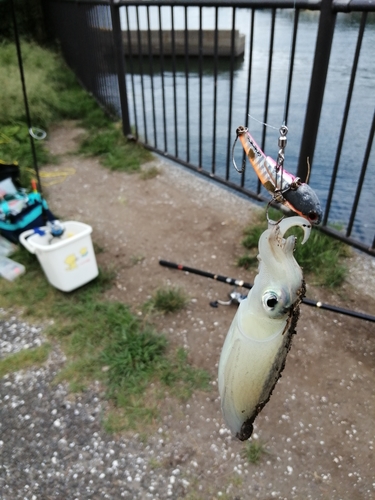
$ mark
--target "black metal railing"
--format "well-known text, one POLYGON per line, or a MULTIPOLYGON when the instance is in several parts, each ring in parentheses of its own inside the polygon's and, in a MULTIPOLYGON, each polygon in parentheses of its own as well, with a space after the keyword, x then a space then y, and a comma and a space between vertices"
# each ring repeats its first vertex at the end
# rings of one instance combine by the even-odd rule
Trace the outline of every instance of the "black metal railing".
MULTIPOLYGON (((49 0, 45 2, 45 12, 51 34, 59 40, 64 56, 83 84, 108 111, 122 117, 124 134, 133 135, 150 149, 259 201, 269 199, 251 168, 239 176, 232 167, 232 146, 238 125, 247 125, 264 151, 271 156, 277 154, 278 127, 285 121, 289 128, 285 167, 303 179, 307 176, 309 158, 312 186, 318 193, 324 208, 323 230, 370 254, 375 255, 375 219, 370 217, 375 208, 375 154, 373 143, 375 120, 375 59, 372 52, 375 33, 375 0, 209 1, 154 0, 128 1, 49 0), (337 223, 341 229, 333 229, 337 223)), ((245 157, 238 148, 234 154, 239 162, 245 157)))

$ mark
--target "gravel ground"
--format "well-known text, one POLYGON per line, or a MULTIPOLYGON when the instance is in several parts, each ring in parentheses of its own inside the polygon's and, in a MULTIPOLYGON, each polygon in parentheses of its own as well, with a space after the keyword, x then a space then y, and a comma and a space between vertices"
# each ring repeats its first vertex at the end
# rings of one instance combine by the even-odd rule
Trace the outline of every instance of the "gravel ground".
MULTIPOLYGON (((370 490, 362 480, 361 466, 356 463, 357 453, 366 453, 363 449, 357 451, 357 426, 343 421, 336 425, 348 427, 346 434, 352 448, 349 464, 344 465, 348 459, 331 450, 329 445, 321 439, 306 457, 304 451, 300 456, 300 465, 295 459, 295 453, 304 448, 313 429, 319 426, 313 421, 306 427, 301 420, 290 438, 286 431, 276 455, 272 453, 261 468, 252 468, 245 462, 228 430, 223 426, 220 418, 210 418, 201 399, 195 397, 187 404, 181 405, 188 435, 194 426, 197 440, 205 444, 205 460, 197 454, 197 442, 186 445, 186 440, 180 439, 173 428, 172 415, 165 415, 157 431, 148 436, 136 435, 111 436, 104 432, 101 424, 106 403, 99 383, 94 383, 87 392, 71 395, 66 384, 54 384, 53 380, 66 358, 55 345, 45 366, 6 375, 0 383, 0 496, 1 500, 94 499, 183 499, 221 499, 244 500, 249 498, 274 499, 316 499, 320 498, 350 500, 375 498, 375 481, 370 490), (338 469, 349 466, 349 479, 354 483, 350 496, 341 496, 331 484, 335 482, 334 473, 306 470, 313 459, 327 454, 338 469), (211 470, 221 471, 226 487, 207 485, 210 481, 211 470), (247 494, 237 495, 233 490, 245 480, 250 483, 247 494), (209 436, 199 432, 199 420, 210 427, 209 436), (280 482, 291 491, 287 497, 280 492, 280 482), (303 494, 297 486, 302 479, 306 488, 303 494), (189 495, 191 486, 196 491, 189 495), (211 469, 205 468, 208 460, 211 469)), ((5 318, 0 321, 0 358, 23 349, 37 346, 46 341, 41 327, 25 323, 16 317, 5 318)), ((327 414, 327 407, 333 422, 336 418, 334 406, 325 395, 317 399, 307 392, 299 393, 292 389, 290 396, 279 409, 279 425, 286 427, 294 421, 289 413, 291 406, 312 402, 320 424, 322 412, 327 414)), ((372 457, 373 444, 371 429, 366 429, 367 452, 372 457)), ((276 449, 280 436, 272 443, 276 449)))
MULTIPOLYGON (((69 394, 67 384, 53 384, 54 378, 66 359, 55 345, 46 365, 41 368, 26 370, 4 376, 0 385, 0 491, 2 500, 76 499, 103 498, 156 499, 184 497, 191 482, 190 476, 196 480, 201 474, 197 461, 192 458, 192 450, 164 440, 169 427, 166 421, 154 435, 147 438, 147 442, 139 435, 132 435, 130 439, 114 439, 103 431, 101 424, 105 404, 99 383, 95 383, 88 391, 76 396, 69 394), (184 464, 183 474, 178 464, 184 464)), ((19 350, 38 346, 46 341, 42 328, 22 321, 14 316, 4 319, 4 311, 0 311, 3 317, 0 321, 0 359, 19 350)), ((220 428, 216 438, 225 457, 230 449, 226 443, 232 439, 225 428, 220 428)), ((242 459, 238 456, 238 463, 233 469, 242 474, 242 459)), ((220 448, 212 443, 211 450, 215 454, 220 448)))
MULTIPOLYGON (((157 464, 170 457, 170 450, 164 451, 164 440, 158 434, 147 446, 134 436, 130 442, 112 440, 101 429, 101 419, 103 405, 99 387, 95 385, 91 390, 73 399, 64 384, 52 385, 53 380, 64 359, 62 354, 54 351, 47 365, 39 369, 32 369, 5 376, 0 386, 1 441, 0 490, 2 500, 24 499, 95 498, 164 498, 174 496, 189 484, 187 480, 180 477, 180 468, 171 468, 169 475, 161 474, 147 466, 153 459, 157 464)), ((1 345, 0 358, 23 349, 39 346, 44 340, 42 329, 12 317, 0 322, 1 345)))

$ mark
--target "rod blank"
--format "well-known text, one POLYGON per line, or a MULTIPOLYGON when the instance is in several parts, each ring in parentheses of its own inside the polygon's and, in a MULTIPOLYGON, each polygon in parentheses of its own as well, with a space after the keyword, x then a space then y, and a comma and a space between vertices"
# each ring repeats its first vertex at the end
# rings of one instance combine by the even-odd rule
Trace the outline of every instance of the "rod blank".
MULTIPOLYGON (((193 268, 179 264, 163 260, 159 260, 159 264, 162 266, 192 273, 231 285, 236 286, 240 286, 247 289, 251 289, 253 285, 247 282, 233 278, 228 277, 193 268)), ((353 317, 362 320, 373 322, 375 322, 375 316, 347 309, 306 298, 302 299, 303 304, 325 310, 353 317)))

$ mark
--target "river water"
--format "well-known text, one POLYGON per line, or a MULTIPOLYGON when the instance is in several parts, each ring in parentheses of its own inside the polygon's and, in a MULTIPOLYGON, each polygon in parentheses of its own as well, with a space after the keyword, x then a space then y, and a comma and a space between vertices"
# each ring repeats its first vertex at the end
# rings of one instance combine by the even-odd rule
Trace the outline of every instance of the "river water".
MULTIPOLYGON (((250 9, 236 9, 235 28, 246 36, 244 57, 237 59, 234 67, 232 101, 230 95, 230 60, 220 59, 216 85, 217 99, 216 122, 214 116, 214 66, 212 58, 203 58, 202 88, 199 77, 199 59, 189 58, 189 75, 186 80, 184 58, 177 58, 177 71, 173 75, 171 59, 164 58, 163 67, 159 58, 154 57, 151 64, 148 57, 128 59, 126 80, 132 126, 137 124, 139 135, 150 144, 210 171, 214 168, 216 174, 224 176, 228 168, 231 181, 239 184, 242 180, 232 167, 228 151, 235 137, 235 129, 246 122, 247 109, 251 13, 250 9), (200 108, 202 112, 203 140, 201 150, 199 146, 200 108), (213 123, 216 123, 216 152, 213 158, 213 123), (177 117, 174 113, 174 88, 176 87, 177 117), (230 102, 232 106, 232 120, 228 122, 230 102), (138 71, 141 63, 143 75, 138 71), (165 105, 165 116, 163 112, 163 98, 165 105)), ((350 215, 375 109, 375 22, 368 22, 362 44, 349 115, 333 198, 328 221, 346 227, 350 215)), ((330 64, 310 182, 325 208, 338 143, 358 34, 359 21, 356 16, 338 15, 332 49, 330 64)), ((287 124, 289 129, 285 168, 292 173, 296 172, 310 82, 317 32, 319 13, 304 11, 300 13, 289 114, 287 124)), ((294 16, 293 10, 277 10, 269 106, 267 122, 276 128, 267 128, 264 147, 266 154, 276 159, 278 130, 283 120, 289 65, 289 59, 294 16)), ((263 121, 266 92, 271 16, 271 10, 260 10, 255 12, 249 114, 258 120, 263 121)), ((375 233, 375 189, 375 145, 373 145, 351 236, 371 246, 375 233)), ((220 8, 218 22, 219 29, 232 29, 232 9, 220 8)), ((136 29, 138 25, 135 8, 128 8, 128 15, 122 12, 123 29, 136 29)), ((214 8, 203 8, 202 13, 202 29, 215 29, 214 8)), ((199 8, 188 7, 188 29, 199 29, 199 8)), ((249 119, 249 130, 260 145, 264 127, 254 119, 249 119)), ((185 28, 185 12, 183 8, 174 7, 174 26, 176 30, 185 28)), ((161 25, 164 30, 170 29, 172 24, 170 7, 161 9, 161 25)), ((257 183, 257 177, 248 164, 245 186, 255 190, 257 183)), ((159 10, 150 7, 150 29, 159 29, 159 10)), ((139 8, 139 29, 148 29, 146 8, 139 8)), ((241 153, 239 145, 235 160, 241 163, 241 153)))

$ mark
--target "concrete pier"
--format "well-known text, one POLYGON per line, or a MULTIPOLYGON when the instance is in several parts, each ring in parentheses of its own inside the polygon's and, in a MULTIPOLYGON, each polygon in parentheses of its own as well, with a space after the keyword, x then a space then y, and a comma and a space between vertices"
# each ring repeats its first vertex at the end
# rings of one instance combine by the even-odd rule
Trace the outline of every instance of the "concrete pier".
MULTIPOLYGON (((162 52, 164 56, 172 56, 172 31, 166 30, 161 32, 162 43, 160 43, 160 30, 132 30, 130 33, 130 38, 131 52, 129 48, 128 32, 123 31, 123 47, 125 55, 131 54, 134 55, 148 55, 150 47, 152 55, 160 55, 162 45, 162 52)), ((218 56, 227 57, 231 56, 231 44, 232 30, 220 30, 217 32, 218 40, 218 56)), ((214 56, 215 50, 215 30, 202 30, 202 56, 214 56)), ((200 30, 187 30, 187 44, 189 56, 200 56, 200 30)), ((174 30, 174 55, 181 56, 185 55, 185 30, 174 30)), ((234 42, 234 56, 236 57, 244 55, 245 39, 245 35, 236 30, 234 42)))

